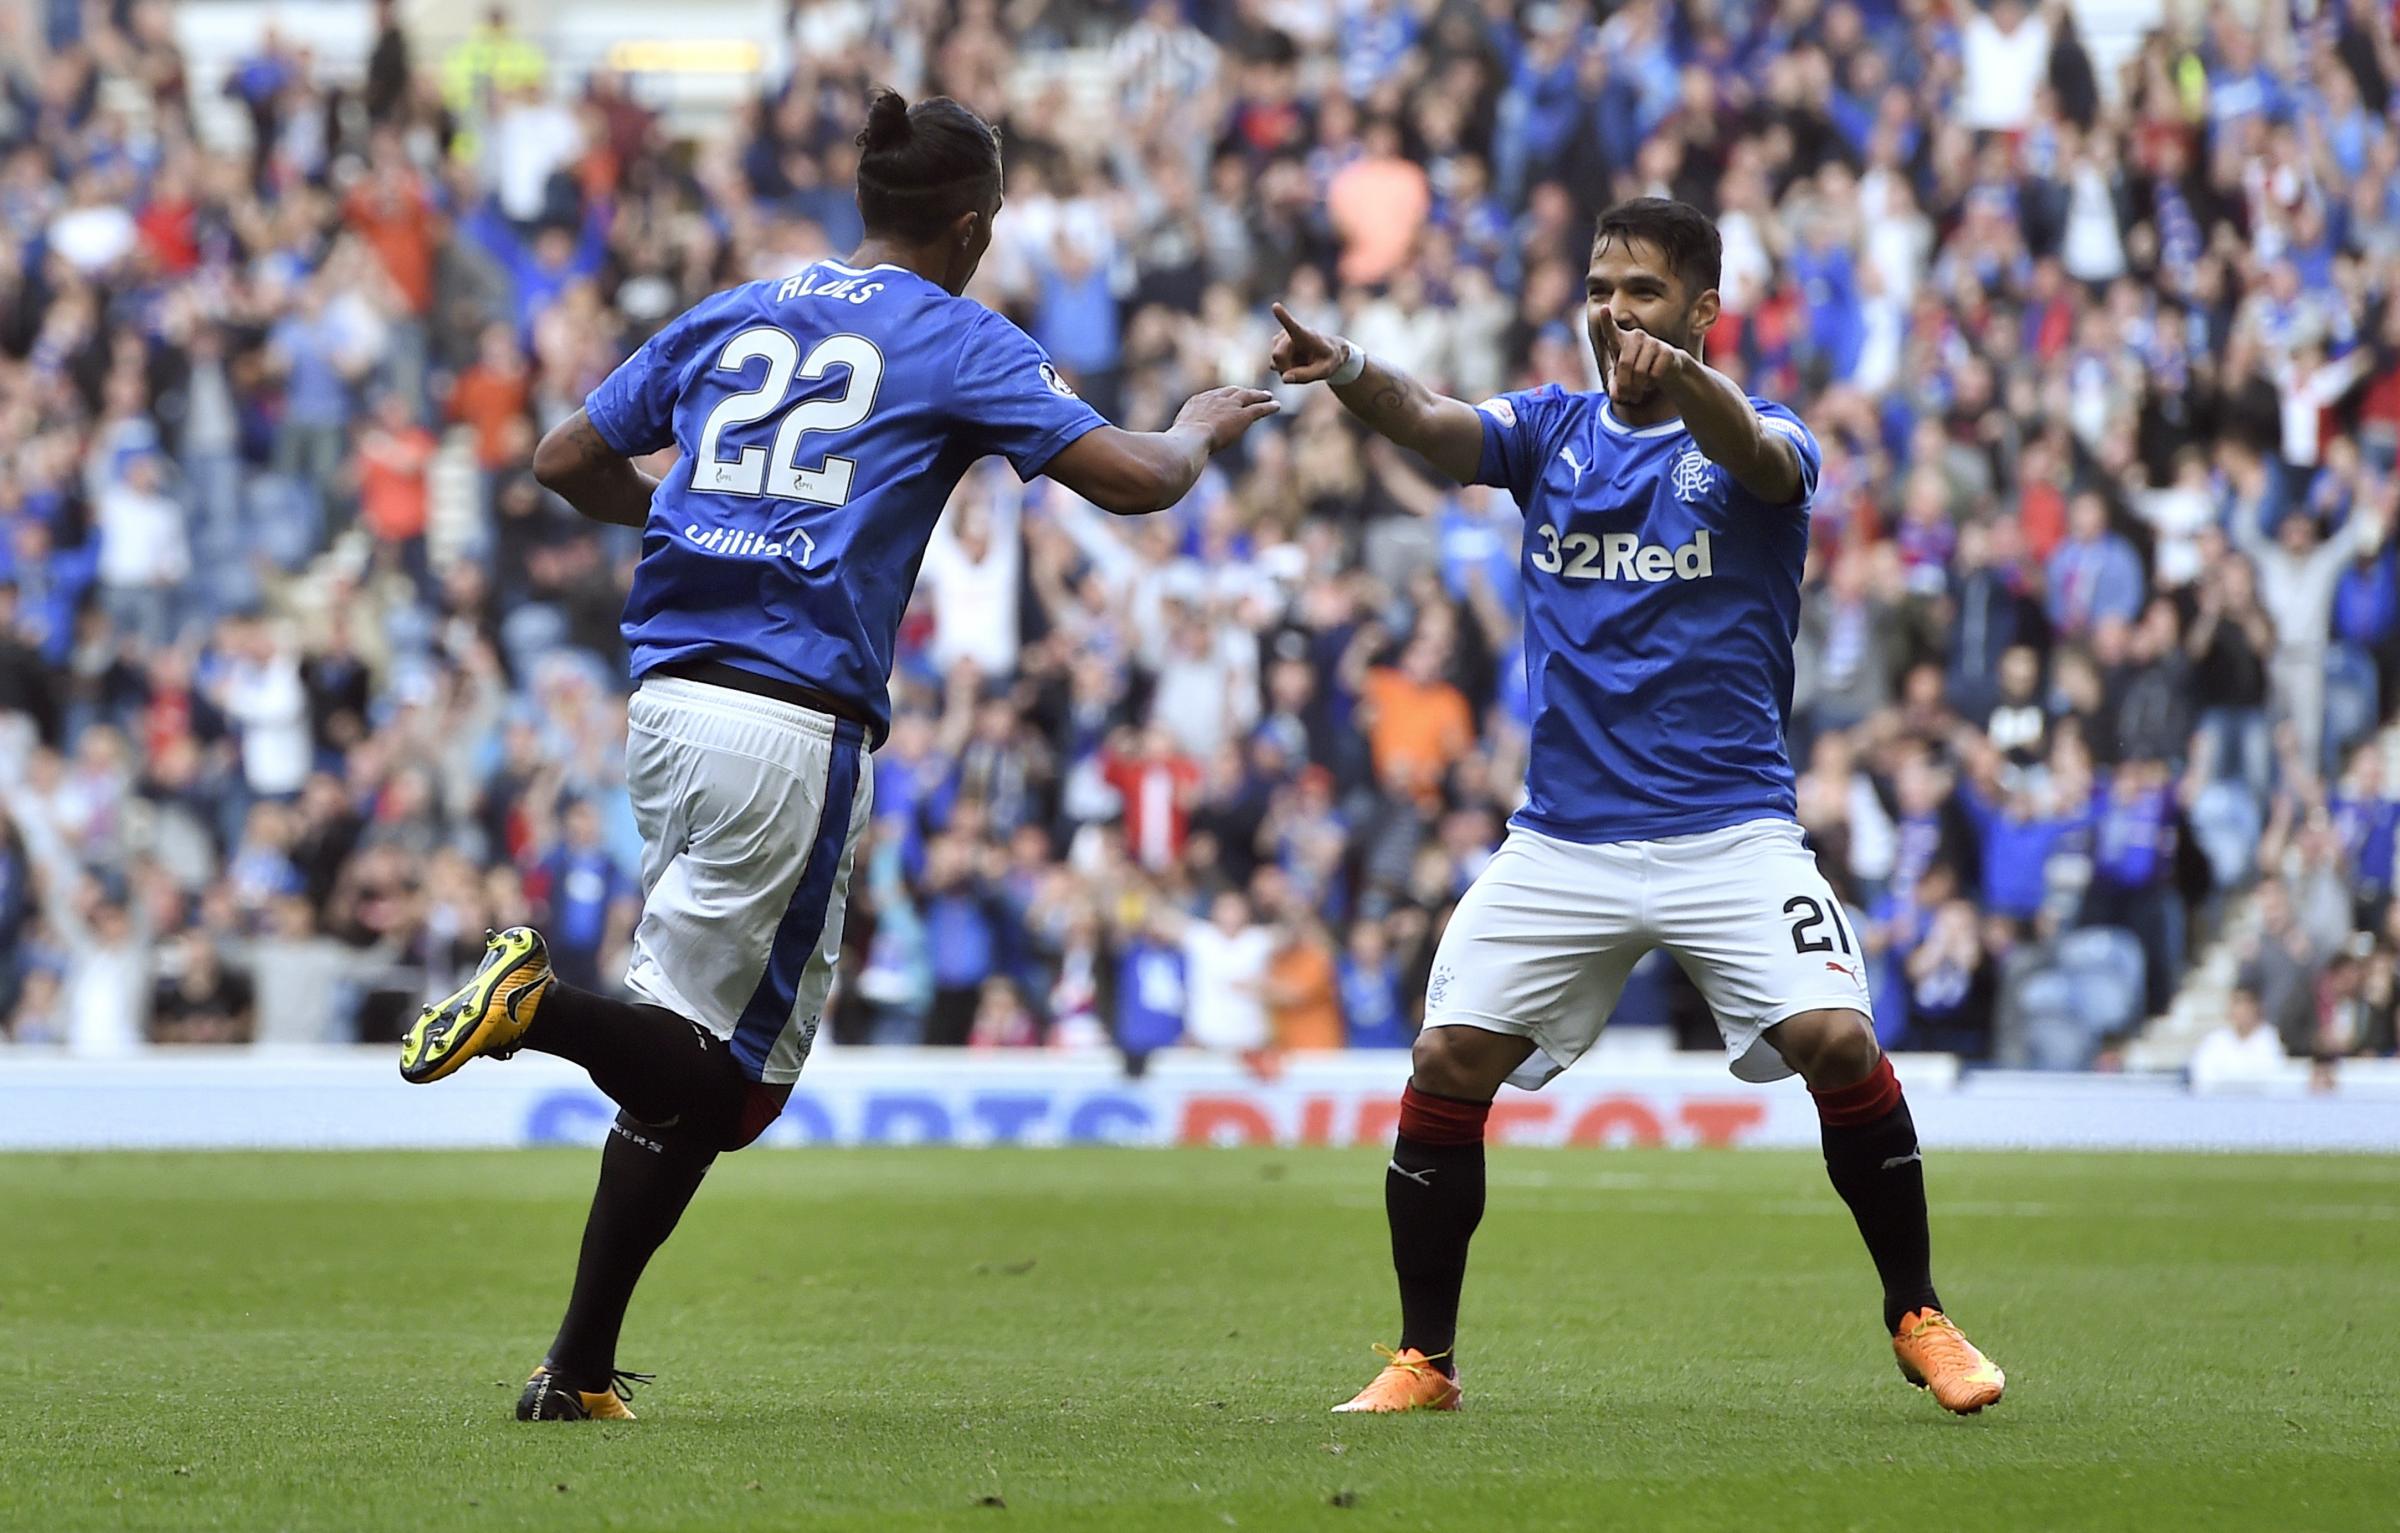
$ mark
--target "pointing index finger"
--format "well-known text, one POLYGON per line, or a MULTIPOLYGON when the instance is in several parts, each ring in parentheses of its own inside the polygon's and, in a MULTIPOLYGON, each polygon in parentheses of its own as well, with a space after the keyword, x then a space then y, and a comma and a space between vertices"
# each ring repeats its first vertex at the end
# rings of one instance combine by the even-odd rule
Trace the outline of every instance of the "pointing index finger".
POLYGON ((1290 336, 1297 341, 1309 341, 1314 339, 1313 333, 1299 323, 1279 301, 1271 304, 1271 312, 1290 336))

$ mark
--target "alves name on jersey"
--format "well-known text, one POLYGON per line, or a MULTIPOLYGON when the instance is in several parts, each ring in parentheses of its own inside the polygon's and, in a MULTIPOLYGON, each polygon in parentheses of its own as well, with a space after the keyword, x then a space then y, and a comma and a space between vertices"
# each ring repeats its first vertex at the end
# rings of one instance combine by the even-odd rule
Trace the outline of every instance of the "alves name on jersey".
POLYGON ((1024 480, 1038 476, 1057 452, 1106 421, 1063 382, 1038 344, 1004 317, 895 265, 862 270, 820 260, 790 278, 753 283, 706 298, 654 336, 587 397, 585 411, 604 442, 629 456, 677 446, 682 454, 655 491, 622 624, 636 678, 661 663, 708 659, 811 688, 860 708, 878 745, 889 729, 889 679, 898 629, 934 526, 957 482, 978 458, 1004 455, 1024 480))
POLYGON ((1801 491, 1787 506, 1767 505, 1701 452, 1680 420, 1634 429, 1616 419, 1603 395, 1547 387, 1498 396, 1479 406, 1484 438, 1475 482, 1509 489, 1527 517, 1522 563, 1527 677, 1532 718, 1526 801, 1512 822, 1558 839, 1593 844, 1703 833, 1752 819, 1795 816, 1794 776, 1785 745, 1810 507, 1822 461, 1817 442, 1791 411, 1753 397, 1765 426, 1794 442, 1801 462, 1801 491))

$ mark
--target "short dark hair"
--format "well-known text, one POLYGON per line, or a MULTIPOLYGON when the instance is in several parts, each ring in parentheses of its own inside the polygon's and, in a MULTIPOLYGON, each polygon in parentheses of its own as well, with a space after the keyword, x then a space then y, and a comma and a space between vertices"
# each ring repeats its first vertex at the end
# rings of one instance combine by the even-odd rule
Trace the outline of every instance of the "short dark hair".
POLYGON ((1661 197, 1637 197, 1616 203, 1600 215, 1594 237, 1594 247, 1613 239, 1646 242, 1664 254, 1671 270, 1691 299, 1719 285, 1723 244, 1712 219, 1688 203, 1661 197))
POLYGON ((991 125, 967 107, 947 97, 930 98, 912 106, 896 92, 885 90, 873 97, 865 126, 858 135, 857 203, 867 231, 921 243, 937 237, 962 214, 989 209, 1000 192, 1001 164, 998 135, 991 125))

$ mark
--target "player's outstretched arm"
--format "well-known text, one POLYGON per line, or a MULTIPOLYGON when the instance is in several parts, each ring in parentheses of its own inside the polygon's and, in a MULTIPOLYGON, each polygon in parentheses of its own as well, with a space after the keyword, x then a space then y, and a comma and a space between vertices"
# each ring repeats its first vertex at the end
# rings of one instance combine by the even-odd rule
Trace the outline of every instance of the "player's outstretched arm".
POLYGON ((1474 480, 1482 452, 1483 430, 1477 410, 1465 402, 1438 394, 1402 370, 1366 355, 1345 338, 1321 334, 1303 325, 1278 302, 1272 311, 1282 328, 1272 347, 1270 362, 1288 385, 1325 381, 1345 407, 1386 438, 1423 456, 1440 473, 1463 484, 1474 480))
POLYGON ((1116 515, 1135 515, 1163 510, 1181 500, 1197 481, 1211 456, 1237 442, 1250 426, 1278 412, 1273 396, 1262 390, 1228 387, 1208 391, 1189 399, 1168 431, 1153 433, 1130 432, 1108 425, 1089 431, 1052 457, 1043 473, 1089 501, 1116 515))
POLYGON ((610 446, 591 423, 585 411, 580 409, 545 435, 536 448, 532 467, 537 480, 587 517, 600 522, 633 527, 645 526, 657 479, 639 469, 633 461, 610 446))
POLYGON ((1620 328, 1604 307, 1596 333, 1616 339, 1601 360, 1612 399, 1638 401, 1653 392, 1665 395, 1676 407, 1700 452, 1726 469, 1743 488, 1771 506, 1786 506, 1798 498, 1803 481, 1799 451, 1789 439, 1767 428, 1740 387, 1687 351, 1640 330, 1620 328))

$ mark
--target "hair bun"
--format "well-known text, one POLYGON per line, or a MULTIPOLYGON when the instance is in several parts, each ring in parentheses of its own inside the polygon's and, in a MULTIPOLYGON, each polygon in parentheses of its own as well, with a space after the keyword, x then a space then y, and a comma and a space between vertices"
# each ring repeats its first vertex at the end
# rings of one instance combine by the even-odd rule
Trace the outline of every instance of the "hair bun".
POLYGON ((871 101, 866 123, 857 140, 859 147, 869 154, 899 149, 907 144, 911 137, 908 102, 896 91, 886 89, 878 92, 871 101))

